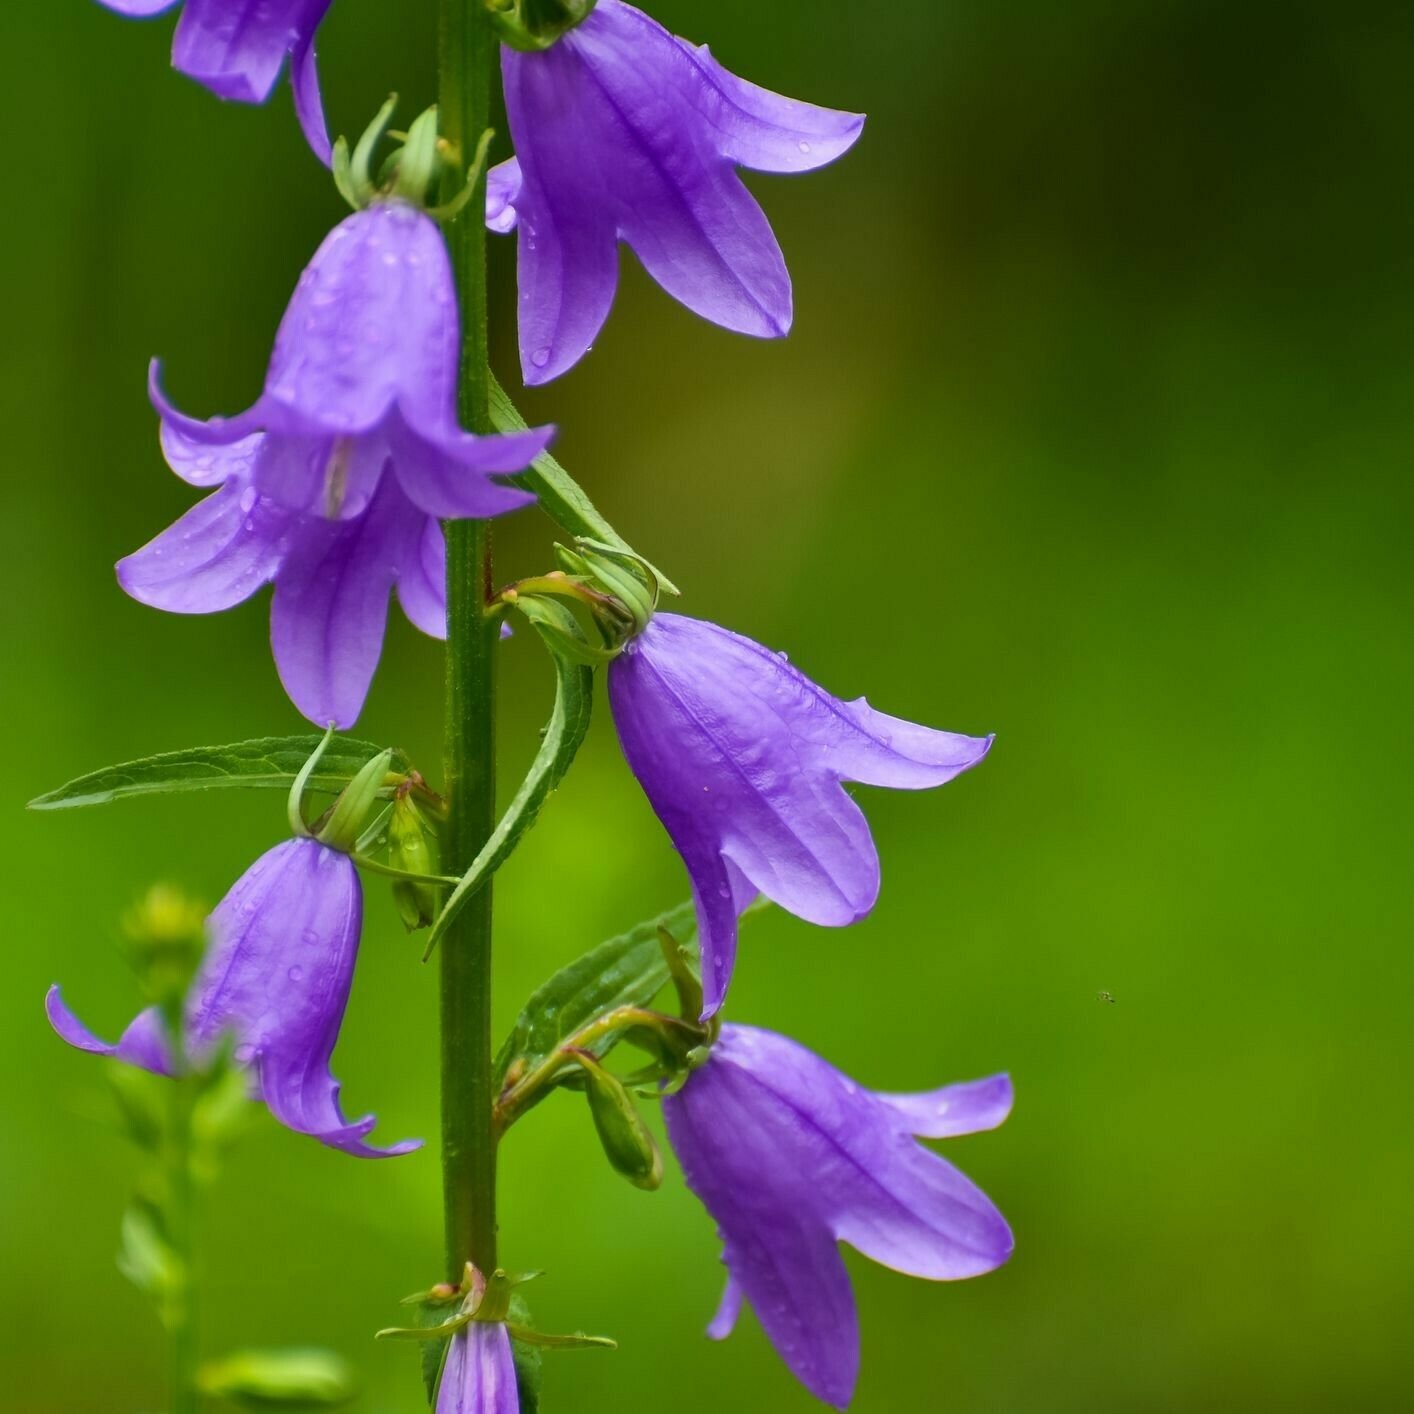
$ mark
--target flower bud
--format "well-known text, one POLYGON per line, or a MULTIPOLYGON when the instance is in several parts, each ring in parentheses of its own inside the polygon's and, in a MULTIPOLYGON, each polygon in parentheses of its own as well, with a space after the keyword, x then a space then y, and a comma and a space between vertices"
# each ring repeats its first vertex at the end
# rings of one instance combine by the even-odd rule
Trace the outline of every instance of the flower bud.
MULTIPOLYGON (((420 811, 409 795, 395 797, 389 824, 389 861, 395 867, 410 873, 427 875, 434 872, 431 851, 428 844, 425 823, 420 811)), ((412 932, 431 926, 437 912, 437 890, 433 885, 398 879, 392 886, 395 902, 407 931, 412 932)))
POLYGON ((657 1145, 623 1084, 586 1052, 576 1052, 575 1057, 584 1070, 588 1103, 603 1149, 612 1166, 637 1187, 650 1191, 659 1188, 663 1175, 663 1163, 657 1145))
POLYGON ((365 764, 340 795, 316 837, 320 843, 344 853, 353 853, 365 821, 383 788, 392 760, 392 751, 385 751, 365 764))
POLYGON ((206 909, 173 886, 157 883, 122 920, 128 955, 147 998, 168 1013, 178 1013, 200 962, 206 943, 206 909))

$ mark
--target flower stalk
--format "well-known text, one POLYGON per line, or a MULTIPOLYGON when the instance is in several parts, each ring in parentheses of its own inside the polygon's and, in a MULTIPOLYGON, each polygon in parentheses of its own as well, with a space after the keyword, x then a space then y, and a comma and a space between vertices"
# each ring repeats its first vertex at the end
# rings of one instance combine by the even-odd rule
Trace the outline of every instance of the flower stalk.
MULTIPOLYGON (((460 911, 447 930, 440 953, 441 1095, 446 1275, 458 1282, 468 1261, 484 1272, 496 1270, 496 1141, 493 1123, 495 1095, 491 1025, 493 892, 489 882, 460 911)), ((492 583, 491 528, 485 520, 446 522, 448 628, 446 670, 445 775, 450 809, 442 837, 442 868, 458 876, 469 867, 495 827, 495 659, 500 625, 485 614, 492 583)), ((487 127, 497 41, 483 7, 471 0, 439 0, 439 108, 443 138, 455 149, 470 151, 487 127)), ((476 433, 490 430, 484 206, 485 168, 478 168, 467 210, 445 230, 456 276, 463 340, 459 400, 462 426, 476 433)), ((461 175, 447 172, 444 199, 453 199, 461 175)))

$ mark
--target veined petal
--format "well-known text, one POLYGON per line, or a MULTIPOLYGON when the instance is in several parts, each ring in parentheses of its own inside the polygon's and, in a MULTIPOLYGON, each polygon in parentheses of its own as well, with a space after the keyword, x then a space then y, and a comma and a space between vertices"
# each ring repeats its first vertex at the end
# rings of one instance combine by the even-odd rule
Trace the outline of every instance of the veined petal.
POLYGON ((191 438, 177 426, 164 420, 160 426, 160 443, 168 466, 182 479, 191 485, 201 487, 217 486, 232 478, 248 480, 264 435, 256 433, 226 444, 216 444, 191 438))
POLYGON ((166 397, 161 387, 161 363, 154 358, 149 364, 148 389, 150 402, 162 421, 163 428, 180 436, 185 443, 211 447, 228 448, 245 441, 262 430, 262 408, 259 402, 244 412, 228 418, 218 416, 207 420, 194 419, 179 411, 166 397))
POLYGON ((377 431, 354 436, 268 432, 253 462, 252 481, 259 491, 284 508, 328 520, 353 520, 364 514, 375 494, 390 455, 388 439, 377 431))
POLYGON ((791 173, 812 170, 834 161, 852 146, 862 131, 865 116, 822 107, 783 96, 744 80, 724 68, 706 47, 678 39, 696 67, 695 82, 683 84, 684 95, 713 129, 717 151, 734 163, 760 172, 791 173))
POLYGON ((284 841, 257 860, 228 893, 211 916, 212 943, 187 1010, 188 1044, 195 1054, 233 1033, 236 1041, 235 1059, 256 1074, 262 1099, 281 1124, 359 1157, 386 1157, 417 1147, 416 1140, 379 1150, 362 1142, 375 1122, 371 1115, 349 1123, 338 1104, 339 1085, 328 1069, 349 995, 362 921, 361 885, 352 859, 310 838, 284 841))
POLYGON ((405 616, 419 629, 433 638, 446 639, 446 601, 445 594, 446 562, 445 541, 441 523, 431 516, 425 518, 421 533, 407 536, 397 574, 397 594, 405 616))
POLYGON ((174 40, 173 66, 224 98, 257 104, 267 99, 292 48, 308 43, 332 0, 187 0, 174 40))
POLYGON ((1002 1074, 976 1081, 953 1084, 933 1091, 913 1094, 875 1094, 906 1133, 932 1139, 967 1135, 994 1129, 1005 1121, 1013 1106, 1013 1088, 1009 1075, 1002 1074))
POLYGON ((352 726, 359 716, 381 653, 390 592, 402 561, 414 513, 391 478, 386 478, 365 514, 350 523, 305 519, 278 574, 272 608, 272 644, 279 675, 293 703, 316 725, 352 726))
POLYGON ((314 33, 312 28, 307 38, 292 50, 290 75, 296 115, 307 142, 320 161, 327 167, 332 166, 332 150, 319 82, 314 42, 314 33))
POLYGON ((474 1321, 455 1335, 449 1345, 438 1389, 436 1414, 518 1414, 520 1406, 511 1341, 504 1324, 474 1321))
POLYGON ((276 575, 288 545, 289 516, 257 494, 247 481, 232 479, 201 501, 146 546, 117 562, 117 578, 124 591, 139 602, 174 613, 199 614, 219 612, 245 600, 276 575))
POLYGON ((517 222, 516 204, 519 199, 522 185, 522 175, 519 161, 514 157, 491 168, 487 175, 486 206, 486 226, 495 233, 504 234, 514 229, 517 222))
POLYGON ((506 106, 516 143, 520 180, 516 201, 518 240, 519 342, 523 378, 529 386, 548 382, 576 364, 596 338, 612 306, 618 279, 617 222, 606 157, 596 146, 596 134, 581 120, 578 101, 584 82, 583 70, 565 38, 542 55, 525 56, 503 47, 502 68, 506 106))
POLYGON ((117 1059, 160 1075, 171 1075, 170 1048, 159 1011, 154 1007, 146 1009, 129 1024, 116 1044, 105 1043, 88 1030, 63 1001, 58 985, 50 987, 45 1000, 46 1014, 55 1032, 70 1045, 87 1052, 117 1059))
POLYGON ((522 471, 544 449, 555 429, 544 428, 503 436, 476 436, 451 426, 428 437, 395 421, 388 428, 395 473, 407 497, 424 512, 444 519, 489 518, 522 508, 534 502, 534 494, 490 479, 492 475, 522 471))
POLYGON ((697 63, 666 29, 635 8, 610 0, 560 42, 580 63, 573 117, 611 172, 617 228, 654 278, 670 294, 702 316, 738 332, 773 338, 787 333, 791 322, 790 280, 778 244, 758 204, 714 147, 712 130, 682 97, 684 86, 696 81, 697 63))
POLYGON ((707 1065, 693 1075, 681 1092, 664 1100, 664 1113, 670 1139, 688 1184, 718 1225, 731 1281, 710 1333, 721 1338, 729 1328, 743 1295, 749 1301, 782 1359, 816 1397, 843 1408, 852 1395, 860 1361, 857 1317, 849 1279, 831 1230, 817 1219, 807 1190, 812 1175, 790 1170, 791 1154, 779 1152, 778 1115, 773 1107, 763 1107, 748 1074, 718 1059, 721 1041, 707 1065))
POLYGON ((459 331, 450 260, 439 229, 428 215, 401 201, 382 201, 345 219, 327 236, 301 277, 279 329, 267 377, 264 403, 275 403, 305 429, 354 435, 377 427, 395 405, 417 430, 433 431, 453 424, 459 331))

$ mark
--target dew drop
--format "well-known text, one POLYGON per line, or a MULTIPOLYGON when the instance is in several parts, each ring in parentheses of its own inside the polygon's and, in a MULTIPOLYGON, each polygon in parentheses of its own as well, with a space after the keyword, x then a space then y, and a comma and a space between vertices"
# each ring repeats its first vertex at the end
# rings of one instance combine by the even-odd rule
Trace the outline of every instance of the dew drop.
POLYGON ((296 965, 289 968, 287 976, 291 982, 297 983, 302 980, 304 973, 304 969, 300 966, 296 965))
POLYGON ((314 928, 310 927, 303 930, 302 935, 302 940, 306 945, 313 946, 317 946, 320 941, 319 933, 314 928))
POLYGON ((551 352, 550 348, 547 346, 536 350, 532 355, 531 361, 534 366, 538 368, 543 368, 548 364, 551 352))
POLYGON ((243 490, 239 499, 240 510, 244 513, 248 513, 254 508, 257 498, 257 492, 253 486, 248 486, 243 490))
POLYGON ((808 154, 812 151, 811 144, 808 142, 803 140, 798 143, 799 151, 804 154, 808 154))

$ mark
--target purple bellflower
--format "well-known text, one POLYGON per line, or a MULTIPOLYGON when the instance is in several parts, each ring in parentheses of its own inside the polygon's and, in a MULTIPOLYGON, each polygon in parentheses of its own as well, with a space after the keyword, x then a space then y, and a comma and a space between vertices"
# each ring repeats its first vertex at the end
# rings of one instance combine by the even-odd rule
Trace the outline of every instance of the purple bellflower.
POLYGON ((717 1224, 729 1277, 724 1297, 708 1333, 717 1340, 730 1334, 744 1300, 750 1302, 771 1341, 796 1377, 819 1399, 843 1408, 852 1397, 859 1366, 859 1337, 855 1305, 839 1242, 896 1271, 930 1280, 955 1280, 989 1272, 1007 1261, 1014 1243, 1006 1222, 987 1196, 947 1162, 915 1142, 914 1137, 943 1138, 995 1128, 1006 1118, 1013 1100, 1006 1075, 920 1094, 894 1095, 868 1092, 805 1048, 773 1032, 728 1024, 706 1062, 664 1106, 668 1133, 689 1185, 717 1224))
POLYGON ((846 703, 829 695, 776 653, 713 624, 661 612, 609 667, 610 705, 625 756, 689 872, 698 921, 707 1017, 719 1010, 735 963, 738 915, 759 891, 805 921, 827 926, 851 925, 872 910, 880 887, 879 859, 863 814, 841 785, 846 781, 905 790, 942 785, 983 759, 992 741, 935 730, 875 711, 863 698, 846 703))
MULTIPOLYGON (((351 857, 310 837, 286 841, 267 852, 239 879, 209 918, 211 943, 187 1001, 183 1045, 190 1058, 198 1061, 229 1036, 235 1042, 234 1061, 248 1072, 252 1092, 284 1126, 350 1154, 371 1159, 398 1155, 419 1147, 421 1141, 406 1141, 382 1150, 363 1142, 376 1122, 372 1114, 352 1123, 343 1116, 329 1064, 347 1004, 361 932, 362 888, 351 857)), ((46 1012, 56 1032, 71 1045, 167 1076, 173 1073, 171 1050, 162 1018, 156 1006, 141 1012, 114 1045, 99 1040, 74 1016, 54 986, 46 998, 46 1012)))
POLYGON ((518 1414, 520 1406, 510 1335, 503 1323, 472 1321, 453 1336, 446 1355, 438 1391, 436 1414, 518 1414))
POLYGON ((200 422, 180 414, 163 398, 154 364, 150 394, 161 417, 163 450, 172 469, 192 485, 218 488, 151 543, 118 563, 123 590, 141 602, 176 613, 209 613, 231 608, 273 580, 272 647, 281 680, 298 709, 319 726, 351 726, 361 710, 381 652, 389 592, 395 585, 405 613, 420 630, 445 637, 444 544, 438 518, 487 518, 521 507, 534 498, 492 477, 521 470, 545 447, 553 429, 482 438, 460 430, 455 412, 460 333, 452 274, 443 238, 431 218, 407 204, 390 200, 349 217, 329 235, 302 277, 279 329, 262 397, 237 417, 200 422))
POLYGON ((607 318, 616 291, 619 239, 628 242, 659 286, 694 312, 731 330, 763 338, 784 337, 792 321, 791 282, 766 215, 735 173, 737 167, 788 174, 820 167, 847 151, 861 132, 863 117, 791 100, 744 81, 723 68, 706 49, 677 38, 640 10, 618 0, 601 0, 587 18, 542 54, 503 48, 503 82, 516 157, 493 172, 488 195, 488 225, 503 232, 519 225, 520 348, 525 382, 546 383, 579 362, 607 318))
MULTIPOLYGON (((331 153, 318 80, 314 48, 315 34, 332 0, 186 0, 174 37, 173 66, 223 99, 256 104, 267 101, 288 59, 297 115, 310 146, 327 166, 331 153)), ((106 8, 129 17, 151 17, 173 8, 181 0, 99 0, 106 8)))

